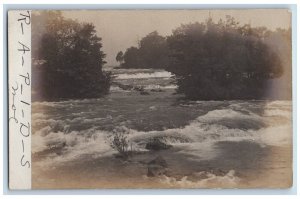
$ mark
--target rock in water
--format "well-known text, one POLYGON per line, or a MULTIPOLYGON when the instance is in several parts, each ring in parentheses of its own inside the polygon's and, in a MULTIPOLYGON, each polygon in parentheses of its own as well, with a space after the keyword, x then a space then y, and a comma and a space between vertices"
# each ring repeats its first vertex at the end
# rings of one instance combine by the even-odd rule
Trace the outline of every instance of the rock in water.
POLYGON ((165 143, 159 139, 157 138, 153 138, 155 139, 151 139, 146 145, 145 148, 149 150, 163 150, 168 149, 172 147, 172 145, 169 145, 165 143))
POLYGON ((157 89, 152 89, 149 91, 154 92, 163 92, 163 90, 159 88, 157 89))
POLYGON ((144 91, 145 90, 143 86, 136 86, 135 85, 134 90, 139 91, 144 91))
POLYGON ((167 173, 167 163, 165 159, 164 159, 160 156, 158 156, 158 157, 148 163, 148 171, 147 176, 149 177, 153 177, 157 176, 164 175, 167 173))
POLYGON ((140 94, 143 95, 150 95, 150 93, 146 91, 141 91, 140 94))
POLYGON ((117 84, 119 87, 120 88, 124 90, 129 90, 133 89, 133 86, 131 85, 127 85, 118 83, 114 83, 117 84))

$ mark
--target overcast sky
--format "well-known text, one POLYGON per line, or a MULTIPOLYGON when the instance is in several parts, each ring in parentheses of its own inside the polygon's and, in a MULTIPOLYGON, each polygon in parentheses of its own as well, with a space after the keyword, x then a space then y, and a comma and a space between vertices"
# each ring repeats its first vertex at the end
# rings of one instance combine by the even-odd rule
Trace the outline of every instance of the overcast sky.
POLYGON ((214 21, 218 21, 220 18, 225 19, 226 15, 230 15, 242 24, 249 23, 253 26, 265 26, 270 29, 283 28, 289 28, 291 23, 290 18, 291 16, 288 10, 278 9, 272 9, 251 10, 247 10, 167 10, 106 10, 98 11, 94 10, 84 11, 64 11, 63 13, 65 17, 75 19, 81 22, 89 22, 94 24, 98 35, 102 38, 103 50, 107 56, 106 57, 107 65, 117 65, 115 58, 117 53, 121 50, 124 52, 129 46, 137 46, 140 39, 149 33, 155 31, 164 36, 171 34, 173 30, 182 24, 193 22, 204 22, 210 15, 214 21))

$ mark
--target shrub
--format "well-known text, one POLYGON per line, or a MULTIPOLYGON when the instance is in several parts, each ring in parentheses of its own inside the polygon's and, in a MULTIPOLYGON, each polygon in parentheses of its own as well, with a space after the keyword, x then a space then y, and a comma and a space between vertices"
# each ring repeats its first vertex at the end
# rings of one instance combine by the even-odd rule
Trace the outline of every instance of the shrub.
MULTIPOLYGON (((113 139, 111 143, 111 147, 119 152, 122 157, 125 158, 123 157, 128 157, 130 151, 129 148, 129 142, 127 136, 122 133, 115 133, 113 139)), ((132 146, 131 149, 132 151, 132 146)))

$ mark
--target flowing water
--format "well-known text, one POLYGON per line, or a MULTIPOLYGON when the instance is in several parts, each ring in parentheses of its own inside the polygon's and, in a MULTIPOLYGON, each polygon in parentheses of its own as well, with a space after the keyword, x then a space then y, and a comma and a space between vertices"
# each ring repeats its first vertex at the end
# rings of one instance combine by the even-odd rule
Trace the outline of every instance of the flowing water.
POLYGON ((110 94, 102 98, 94 99, 73 100, 54 102, 34 102, 32 108, 32 155, 33 159, 32 182, 34 188, 175 188, 240 187, 286 187, 291 186, 292 176, 292 101, 192 101, 184 100, 183 96, 174 93, 176 88, 170 73, 160 70, 120 69, 112 71, 115 76, 110 94), (116 157, 117 152, 109 145, 115 133, 121 133, 127 136, 131 149, 138 152, 126 161, 116 157), (169 174, 155 177, 147 177, 147 163, 159 155, 164 158, 168 164, 169 174), (167 150, 155 151, 147 151, 144 146, 153 138, 157 138, 174 147, 167 150))

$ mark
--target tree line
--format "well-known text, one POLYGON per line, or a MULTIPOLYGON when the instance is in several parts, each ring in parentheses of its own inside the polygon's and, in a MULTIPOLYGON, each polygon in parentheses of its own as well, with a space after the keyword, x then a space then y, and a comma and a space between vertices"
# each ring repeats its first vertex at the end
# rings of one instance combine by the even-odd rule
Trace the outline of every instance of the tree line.
MULTIPOLYGON (((268 85, 268 80, 280 77, 284 71, 284 66, 291 66, 291 29, 278 29, 274 31, 269 30, 265 27, 252 28, 249 24, 241 25, 232 16, 227 16, 225 21, 221 19, 215 23, 210 17, 203 23, 195 22, 197 23, 184 24, 174 30, 170 36, 163 37, 156 32, 153 32, 141 39, 138 47, 131 47, 126 50, 124 54, 120 51, 115 59, 120 62, 120 66, 124 68, 161 68, 173 73, 178 87, 177 92, 183 94, 190 99, 213 100, 246 99, 262 99, 266 97, 265 93, 268 85)), ((291 89, 291 77, 286 81, 288 89, 291 89)), ((289 72, 291 76, 291 70, 289 72)))
POLYGON ((121 65, 121 67, 126 68, 164 68, 167 66, 168 62, 168 49, 167 45, 166 38, 160 35, 159 35, 157 31, 155 31, 150 33, 139 41, 139 47, 131 47, 127 49, 125 53, 121 51, 117 54, 116 59, 121 65))
MULTIPOLYGON (((240 99, 262 99, 265 95, 269 80, 282 76, 285 66, 291 66, 291 30, 279 29, 272 31, 264 27, 253 28, 249 24, 241 25, 234 18, 227 16, 226 20, 220 20, 214 23, 210 17, 205 22, 184 24, 174 30, 170 36, 162 36, 156 31, 150 33, 140 40, 138 47, 129 47, 124 53, 120 51, 115 58, 120 62, 120 68, 155 68, 164 69, 175 74, 175 80, 178 86, 177 92, 183 94, 190 99, 213 100, 240 99)), ((108 93, 112 79, 111 74, 103 70, 105 54, 102 50, 101 38, 96 33, 95 26, 90 23, 80 23, 74 20, 67 19, 58 11, 40 11, 32 15, 32 70, 33 100, 52 100, 101 97, 108 93)), ((287 78, 286 84, 291 91, 291 78, 287 78)), ((287 70, 288 76, 291 77, 291 70, 287 70)))

